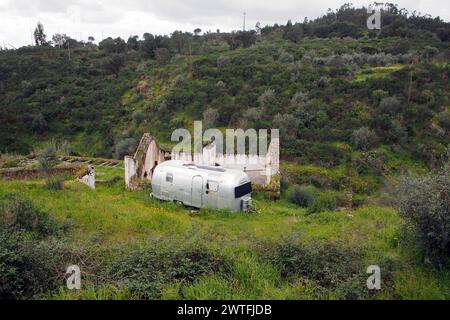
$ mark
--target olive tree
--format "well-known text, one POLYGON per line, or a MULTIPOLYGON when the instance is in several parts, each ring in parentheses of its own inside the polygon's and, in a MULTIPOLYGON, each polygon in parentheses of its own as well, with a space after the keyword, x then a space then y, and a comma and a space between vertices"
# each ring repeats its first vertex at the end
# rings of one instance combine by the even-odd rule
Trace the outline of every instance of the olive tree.
POLYGON ((406 176, 402 178, 398 194, 400 214, 413 226, 417 236, 424 248, 425 258, 434 264, 441 265, 449 260, 450 254, 450 163, 448 162, 436 175, 428 174, 420 176, 406 176))
POLYGON ((351 142, 354 148, 359 150, 366 151, 373 147, 375 143, 377 138, 376 135, 373 130, 372 130, 367 127, 363 127, 359 129, 354 131, 351 137, 351 142))

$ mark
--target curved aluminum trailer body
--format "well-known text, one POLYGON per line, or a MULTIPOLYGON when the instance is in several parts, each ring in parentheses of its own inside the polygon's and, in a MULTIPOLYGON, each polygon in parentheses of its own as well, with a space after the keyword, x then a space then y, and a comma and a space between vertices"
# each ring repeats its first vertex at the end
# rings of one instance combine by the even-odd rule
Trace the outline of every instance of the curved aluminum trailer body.
POLYGON ((232 211, 248 211, 251 206, 251 198, 252 186, 247 174, 240 170, 228 169, 222 167, 202 166, 177 160, 171 160, 162 163, 155 168, 152 179, 152 184, 153 196, 161 200, 172 201, 179 201, 185 205, 199 208, 228 209, 232 211))

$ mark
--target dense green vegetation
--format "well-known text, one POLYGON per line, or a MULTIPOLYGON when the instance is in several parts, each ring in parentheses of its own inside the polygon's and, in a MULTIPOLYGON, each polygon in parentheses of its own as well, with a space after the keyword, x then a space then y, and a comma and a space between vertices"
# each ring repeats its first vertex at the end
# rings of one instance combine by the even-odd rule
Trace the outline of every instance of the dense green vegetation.
MULTIPOLYGON (((251 215, 210 210, 195 212, 181 206, 149 199, 147 191, 137 192, 124 191, 122 180, 113 185, 101 185, 94 191, 81 184, 68 181, 64 190, 56 191, 47 189, 43 180, 0 182, 1 218, 5 212, 36 218, 33 227, 19 219, 13 224, 9 218, 8 229, 3 229, 0 245, 0 255, 9 259, 0 261, 0 269, 10 271, 1 273, 0 296, 5 297, 11 294, 15 298, 100 299, 146 298, 179 299, 251 298, 297 299, 449 299, 450 275, 446 268, 440 270, 423 262, 420 245, 411 234, 404 232, 402 219, 394 209, 371 204, 355 210, 329 211, 311 214, 284 199, 276 202, 265 200, 263 194, 256 195, 256 202, 259 212, 251 215), (80 264, 83 274, 83 289, 78 292, 68 291, 64 285, 64 271, 68 264, 80 264), (367 266, 378 263, 383 271, 383 287, 378 293, 368 292, 365 286, 367 266), (43 212, 52 217, 51 221, 41 218, 43 212), (23 198, 33 199, 34 206, 28 201, 23 198), (13 239, 3 232, 14 234, 13 239), (5 287, 5 281, 12 287, 5 287)), ((98 176, 104 179, 122 175, 121 169, 100 169, 98 176)))
POLYGON ((176 31, 170 37, 145 34, 142 41, 133 36, 126 42, 121 39, 105 39, 98 47, 91 43, 79 43, 65 36, 57 37, 52 48, 47 42, 38 46, 0 52, 0 84, 1 106, 0 151, 26 153, 34 149, 36 143, 52 137, 71 141, 74 153, 102 157, 121 156, 134 146, 143 131, 149 131, 167 142, 173 129, 192 126, 192 120, 201 120, 205 111, 219 111, 213 121, 216 126, 239 127, 280 127, 285 135, 283 153, 307 161, 334 166, 347 158, 349 152, 333 144, 338 141, 349 144, 353 132, 363 127, 371 127, 376 135, 373 144, 401 145, 402 149, 430 164, 438 160, 448 142, 448 73, 449 43, 444 34, 450 30, 449 24, 436 19, 408 14, 391 5, 384 8, 381 31, 368 31, 365 26, 367 12, 345 6, 313 21, 262 28, 260 36, 253 31, 233 33, 208 33, 201 36, 176 31), (164 49, 168 57, 163 60, 159 49, 164 49), (411 84, 409 66, 412 61, 412 79, 411 84))
POLYGON ((448 161, 450 140, 450 109, 448 80, 450 75, 450 24, 433 17, 410 14, 391 5, 384 6, 381 31, 366 29, 367 11, 346 5, 315 20, 263 27, 260 31, 194 34, 175 31, 170 37, 145 34, 142 39, 106 39, 99 44, 78 42, 63 35, 55 35, 51 44, 43 35, 43 27, 37 28, 36 46, 0 52, 0 167, 15 167, 23 155, 36 152, 44 179, 0 182, 0 298, 121 299, 125 298, 172 299, 240 298, 309 299, 450 299, 448 169, 439 170, 448 161), (149 191, 125 192, 122 169, 99 168, 99 180, 107 180, 94 191, 65 177, 51 177, 47 161, 55 162, 55 140, 67 154, 118 159, 133 152, 142 134, 147 131, 169 146, 172 129, 191 128, 194 120, 203 120, 208 127, 281 128, 282 186, 281 200, 275 201, 262 192, 255 195, 258 212, 250 215, 210 210, 197 211, 147 198, 149 191), (83 291, 73 292, 64 289, 64 272, 67 264, 80 264, 83 271, 83 291), (383 277, 382 291, 370 293, 365 286, 368 265, 381 265, 383 277))

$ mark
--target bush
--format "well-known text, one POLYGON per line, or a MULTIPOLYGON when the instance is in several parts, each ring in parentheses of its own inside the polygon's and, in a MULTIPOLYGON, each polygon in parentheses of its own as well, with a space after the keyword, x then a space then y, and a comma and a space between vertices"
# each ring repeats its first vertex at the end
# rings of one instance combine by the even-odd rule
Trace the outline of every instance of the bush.
POLYGON ((31 118, 32 124, 31 122, 31 127, 34 132, 41 133, 45 132, 48 128, 48 124, 41 112, 31 115, 32 120, 31 118))
POLYGON ((154 51, 155 53, 155 57, 158 63, 162 65, 169 63, 171 56, 170 51, 166 48, 158 48, 154 51))
POLYGON ((388 92, 381 89, 376 89, 372 94, 373 99, 376 101, 380 102, 382 99, 387 97, 388 96, 388 92))
POLYGON ((28 299, 37 298, 38 295, 43 294, 56 289, 63 283, 63 279, 66 266, 63 258, 64 250, 63 246, 57 242, 39 242, 32 240, 24 234, 0 229, 0 299, 28 299))
POLYGON ((450 131, 450 112, 449 110, 445 110, 445 111, 440 112, 437 117, 439 125, 445 130, 448 131, 450 131))
POLYGON ((143 112, 139 111, 134 111, 132 115, 133 120, 137 126, 139 126, 145 118, 145 114, 143 112))
POLYGON ((141 299, 158 299, 161 297, 162 289, 165 285, 176 282, 184 284, 192 283, 203 275, 212 272, 217 272, 223 274, 229 272, 230 268, 229 262, 224 258, 199 245, 185 246, 181 248, 170 245, 153 244, 125 251, 116 258, 109 267, 108 272, 112 280, 117 282, 124 288, 133 294, 134 297, 141 299))
POLYGON ((373 147, 375 144, 377 138, 376 135, 373 130, 370 129, 366 127, 363 127, 359 129, 355 131, 354 131, 351 137, 351 142, 354 148, 359 150, 366 151, 373 147))
POLYGON ((56 165, 57 159, 57 155, 58 149, 57 144, 55 140, 52 140, 49 142, 43 147, 39 150, 35 151, 37 160, 40 168, 45 174, 49 174, 50 170, 56 165))
POLYGON ((407 128, 399 121, 395 119, 391 122, 389 129, 387 133, 387 137, 389 141, 397 143, 403 143, 407 141, 408 135, 407 128))
POLYGON ((292 98, 291 97, 290 105, 293 107, 302 106, 306 105, 309 101, 309 98, 307 93, 301 92, 296 92, 292 98))
POLYGON ((61 177, 54 175, 50 175, 46 178, 45 183, 47 188, 51 190, 58 191, 63 190, 64 188, 64 181, 61 177))
POLYGON ((276 97, 275 92, 273 89, 268 89, 262 93, 258 98, 259 107, 268 109, 273 107, 275 104, 276 97))
POLYGON ((203 124, 206 129, 214 127, 219 117, 219 112, 216 110, 218 109, 208 108, 203 114, 203 124))
POLYGON ((290 53, 283 51, 280 55, 278 59, 279 62, 285 63, 289 63, 294 61, 294 57, 290 53))
POLYGON ((315 196, 314 192, 311 188, 298 186, 299 185, 295 185, 291 187, 290 187, 287 192, 288 200, 293 203, 301 207, 307 207, 311 205, 315 202, 315 196))
POLYGON ((263 244, 260 249, 260 253, 264 259, 269 261, 278 267, 282 277, 291 280, 299 277, 308 279, 313 281, 321 286, 328 288, 336 288, 347 282, 349 278, 364 272, 362 261, 363 251, 359 248, 350 248, 335 242, 331 242, 323 244, 315 242, 306 244, 298 242, 295 238, 291 237, 283 240, 275 244, 263 244))
POLYGON ((38 236, 43 237, 54 234, 58 230, 58 226, 55 220, 47 213, 37 208, 32 201, 18 194, 9 194, 0 199, 0 226, 5 229, 19 231, 24 231, 33 232, 38 236))
POLYGON ((231 58, 227 56, 220 56, 217 60, 217 64, 218 68, 223 68, 229 65, 231 61, 231 58))
POLYGON ((401 112, 402 110, 402 106, 399 100, 395 97, 386 97, 381 100, 380 105, 381 113, 393 114, 397 114, 401 112))
POLYGON ((385 164, 386 160, 386 154, 382 151, 378 151, 374 150, 372 151, 364 152, 359 156, 352 161, 352 165, 355 167, 356 171, 360 174, 372 175, 376 175, 381 176, 386 170, 385 164))
POLYGON ((336 197, 334 193, 330 192, 324 192, 326 193, 322 193, 317 196, 315 201, 308 208, 308 213, 319 213, 325 211, 332 211, 336 209, 337 203, 336 197))
POLYGON ((403 177, 399 190, 399 202, 400 214, 407 219, 415 229, 418 237, 425 250, 425 257, 435 264, 441 264, 448 261, 450 255, 450 165, 448 164, 435 175, 430 174, 416 177, 409 176, 403 177))
POLYGON ((134 154, 137 144, 136 140, 132 138, 126 138, 121 140, 119 140, 116 145, 114 155, 116 159, 123 159, 124 156, 134 154))
POLYGON ((69 147, 65 141, 61 146, 65 149, 61 149, 55 140, 53 140, 48 143, 41 149, 36 151, 37 157, 36 155, 40 169, 45 177, 46 187, 52 190, 62 190, 64 186, 62 179, 52 174, 52 170, 58 162, 58 155, 65 155, 69 147))
POLYGON ((279 129, 281 134, 280 138, 287 143, 292 142, 292 140, 296 139, 298 130, 299 122, 297 118, 294 115, 286 113, 287 114, 278 114, 273 118, 273 128, 279 129))

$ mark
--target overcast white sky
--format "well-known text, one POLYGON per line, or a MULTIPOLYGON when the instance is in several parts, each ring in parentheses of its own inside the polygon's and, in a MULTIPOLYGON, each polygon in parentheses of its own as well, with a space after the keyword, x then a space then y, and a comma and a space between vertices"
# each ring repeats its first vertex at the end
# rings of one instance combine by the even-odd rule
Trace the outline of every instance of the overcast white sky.
MULTIPOLYGON (((130 35, 140 35, 146 32, 156 34, 169 34, 175 30, 192 31, 199 26, 203 31, 212 30, 230 31, 242 28, 243 12, 247 12, 247 26, 252 29, 259 20, 263 25, 276 23, 285 23, 289 18, 293 21, 302 21, 305 17, 314 18, 324 14, 329 8, 336 9, 346 2, 351 2, 357 7, 373 3, 373 1, 305 0, 278 0, 274 1, 262 0, 169 0, 163 1, 149 0, 0 0, 0 46, 4 45, 17 47, 30 44, 32 40, 32 32, 38 20, 42 22, 49 40, 54 33, 64 33, 79 40, 85 40, 91 35, 98 41, 109 36, 114 37, 120 36, 125 39, 130 35)), ((449 0, 416 0, 404 1, 391 1, 398 4, 400 8, 404 8, 441 17, 445 22, 450 20, 449 0)))

